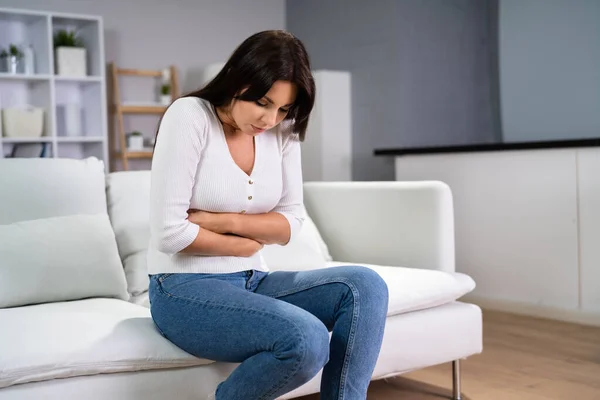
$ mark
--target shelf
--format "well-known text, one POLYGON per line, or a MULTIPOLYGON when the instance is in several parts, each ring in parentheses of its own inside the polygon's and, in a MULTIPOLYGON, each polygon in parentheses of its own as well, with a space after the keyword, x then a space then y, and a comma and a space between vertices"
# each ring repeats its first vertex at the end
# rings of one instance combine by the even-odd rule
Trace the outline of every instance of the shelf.
POLYGON ((65 76, 57 75, 53 77, 57 82, 61 82, 84 83, 98 83, 102 82, 103 78, 103 77, 99 76, 95 76, 77 77, 65 76))
POLYGON ((0 9, 0 22, 18 22, 22 24, 28 25, 36 22, 40 20, 46 18, 44 14, 37 12, 28 10, 12 9, 0 9))
POLYGON ((60 80, 55 82, 56 126, 56 130, 58 138, 70 139, 84 133, 88 136, 93 137, 102 137, 105 125, 103 109, 100 105, 102 104, 102 88, 100 83, 94 82, 83 83, 71 80, 60 80))
POLYGON ((7 144, 12 143, 45 143, 52 142, 52 138, 50 137, 25 138, 4 137, 0 137, 0 141, 7 144))
MULTIPOLYGON (((42 137, 52 138, 54 131, 54 113, 52 105, 51 84, 50 80, 17 80, 12 79, 8 80, 0 80, 0 109, 7 109, 11 108, 24 109, 31 107, 42 109, 44 114, 43 118, 42 137)), ((5 140, 10 137, 6 136, 6 133, 1 133, 5 140)), ((0 132, 3 132, 4 124, 0 128, 0 132)))
POLYGON ((111 170, 117 170, 119 166, 124 170, 129 170, 132 159, 141 159, 152 160, 154 147, 144 147, 139 152, 129 148, 128 144, 134 144, 133 149, 138 148, 135 144, 140 143, 139 148, 143 145, 138 141, 128 141, 127 132, 133 133, 135 131, 143 132, 149 130, 156 131, 156 126, 144 129, 133 125, 142 122, 156 124, 155 117, 161 117, 172 103, 179 95, 177 72, 174 65, 170 65, 167 69, 153 70, 120 68, 114 63, 110 63, 108 68, 109 88, 112 99, 110 107, 111 134, 114 140, 110 141, 112 158, 111 170), (139 90, 136 90, 136 97, 123 101, 121 92, 120 83, 125 77, 160 78, 158 83, 156 79, 144 79, 155 83, 154 87, 148 86, 148 95, 141 94, 139 90), (167 70, 169 77, 170 95, 155 97, 150 90, 156 90, 156 83, 165 84, 167 70), (131 120, 127 116, 135 115, 131 120), (139 115, 145 115, 153 117, 143 117, 139 115))
POLYGON ((161 77, 163 72, 154 70, 132 69, 118 69, 116 73, 120 75, 131 76, 135 76, 156 77, 161 77))
POLYGON ((35 59, 34 73, 24 74, 24 67, 20 67, 17 74, 0 71, 0 109, 34 107, 43 109, 44 113, 43 136, 36 138, 3 137, 3 126, 0 122, 0 158, 9 157, 17 150, 18 155, 23 157, 34 156, 38 148, 45 148, 44 157, 78 158, 96 157, 104 162, 108 169, 109 159, 108 155, 107 110, 103 30, 103 20, 101 16, 95 16, 52 12, 48 11, 31 11, 0 7, 0 48, 5 48, 10 44, 15 44, 21 47, 32 45, 35 59), (65 76, 57 74, 52 35, 61 29, 75 30, 82 40, 86 53, 86 76, 65 76))
POLYGON ((90 157, 96 157, 102 160, 104 149, 104 143, 99 141, 91 142, 84 142, 65 141, 57 143, 57 153, 58 157, 69 158, 76 158, 78 159, 90 157))
POLYGON ((99 18, 84 16, 64 15, 54 14, 51 19, 51 29, 53 34, 62 29, 71 30, 75 30, 83 42, 86 51, 87 71, 87 75, 94 76, 100 76, 105 68, 102 61, 103 57, 102 40, 102 23, 99 18))
POLYGON ((49 81, 51 77, 50 75, 44 74, 26 75, 28 74, 13 74, 2 72, 0 72, 0 80, 19 81, 49 81))
POLYGON ((122 113, 135 114, 160 114, 164 113, 167 107, 162 105, 125 105, 121 106, 122 113))
POLYGON ((49 142, 43 142, 39 141, 14 142, 8 143, 5 142, 1 149, 0 158, 37 158, 41 157, 48 158, 53 158, 53 145, 49 142))
MULTIPOLYGON (((125 153, 126 157, 130 159, 148 159, 152 158, 154 152, 150 151, 130 151, 125 153)), ((117 157, 121 157, 122 153, 119 152, 114 155, 117 157)))
POLYGON ((60 143, 86 143, 101 142, 105 139, 104 138, 100 136, 96 137, 92 136, 81 136, 63 137, 59 137, 61 136, 57 137, 57 142, 60 143))
POLYGON ((49 31, 49 19, 47 14, 10 9, 0 9, 0 47, 5 48, 10 44, 15 44, 22 48, 27 45, 32 45, 35 56, 35 71, 39 74, 51 74, 50 65, 51 55, 49 31))

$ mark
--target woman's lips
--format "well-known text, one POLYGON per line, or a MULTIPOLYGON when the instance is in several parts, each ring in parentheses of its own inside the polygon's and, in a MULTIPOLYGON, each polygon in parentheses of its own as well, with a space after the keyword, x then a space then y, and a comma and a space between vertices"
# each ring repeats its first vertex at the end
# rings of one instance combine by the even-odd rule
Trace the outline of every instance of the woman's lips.
POLYGON ((251 125, 255 133, 260 133, 265 131, 267 129, 263 128, 259 128, 253 125, 251 125))

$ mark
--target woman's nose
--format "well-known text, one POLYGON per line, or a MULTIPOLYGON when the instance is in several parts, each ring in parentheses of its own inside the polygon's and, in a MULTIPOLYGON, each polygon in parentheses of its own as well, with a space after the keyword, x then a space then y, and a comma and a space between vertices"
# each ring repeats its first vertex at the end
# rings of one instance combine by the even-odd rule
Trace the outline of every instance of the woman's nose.
POLYGON ((277 114, 277 110, 273 111, 269 111, 264 114, 262 119, 265 124, 270 127, 274 126, 276 124, 277 114))

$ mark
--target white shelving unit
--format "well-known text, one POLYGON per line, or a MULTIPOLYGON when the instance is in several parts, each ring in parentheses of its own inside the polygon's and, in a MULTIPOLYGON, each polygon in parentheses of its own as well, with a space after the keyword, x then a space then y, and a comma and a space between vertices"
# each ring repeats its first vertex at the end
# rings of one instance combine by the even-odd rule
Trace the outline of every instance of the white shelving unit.
POLYGON ((35 54, 35 73, 30 75, 20 74, 0 73, 0 109, 27 106, 40 107, 44 109, 44 125, 42 138, 18 138, 8 137, 1 131, 4 124, 0 123, 0 157, 10 157, 16 146, 31 145, 45 145, 44 157, 67 158, 82 158, 94 156, 104 161, 108 169, 107 109, 103 33, 102 17, 61 13, 0 8, 0 48, 7 48, 11 43, 22 47, 31 44, 35 54), (53 41, 54 32, 60 29, 75 30, 83 41, 86 49, 87 65, 87 77, 73 77, 56 75, 53 41), (67 104, 78 105, 81 111, 81 132, 77 135, 66 136, 64 109, 67 104))

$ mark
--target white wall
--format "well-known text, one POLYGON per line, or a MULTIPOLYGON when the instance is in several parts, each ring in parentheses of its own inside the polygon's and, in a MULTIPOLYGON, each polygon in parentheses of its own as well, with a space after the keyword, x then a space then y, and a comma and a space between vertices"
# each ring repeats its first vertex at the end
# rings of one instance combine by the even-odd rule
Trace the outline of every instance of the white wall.
MULTIPOLYGON (((249 35, 261 30, 285 28, 285 0, 218 0, 174 0, 170 2, 158 0, 0 0, 0 7, 43 10, 103 16, 106 60, 126 68, 159 69, 171 64, 176 65, 180 78, 180 85, 184 92, 197 88, 201 83, 201 72, 206 64, 227 59, 236 46, 249 35)), ((155 86, 144 78, 123 78, 122 95, 123 101, 155 101, 155 86)), ((153 137, 158 120, 156 116, 142 116, 128 115, 125 120, 126 131, 140 129, 145 136, 153 137)), ((147 161, 132 160, 134 164, 133 169, 146 168, 150 165, 147 161)))
POLYGON ((309 120, 305 140, 302 144, 302 157, 303 177, 305 181, 352 181, 352 146, 351 77, 350 73, 343 71, 334 71, 318 70, 313 72, 316 89, 315 104, 309 120))
POLYGON ((600 130, 600 0, 499 0, 499 73, 503 135, 503 141, 508 142, 599 137, 600 130))
POLYGON ((445 154, 396 157, 396 180, 440 180, 449 184, 453 193, 455 207, 456 257, 457 270, 473 277, 478 286, 469 299, 487 307, 528 314, 600 324, 600 173, 600 148, 568 149, 445 154))

